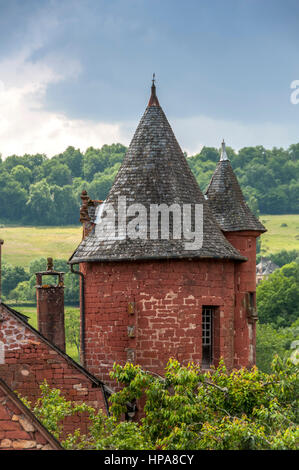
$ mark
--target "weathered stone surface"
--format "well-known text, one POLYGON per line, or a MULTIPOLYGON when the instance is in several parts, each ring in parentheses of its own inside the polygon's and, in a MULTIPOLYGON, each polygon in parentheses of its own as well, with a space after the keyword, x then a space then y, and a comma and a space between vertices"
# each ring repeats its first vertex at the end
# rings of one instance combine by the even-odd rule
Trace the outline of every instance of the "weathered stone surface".
MULTIPOLYGON (((46 378, 49 385, 60 389, 62 393, 68 400, 83 401, 97 408, 107 412, 104 394, 104 384, 49 341, 30 325, 16 311, 1 303, 0 310, 3 316, 3 320, 0 324, 0 340, 4 347, 4 360, 0 367, 0 377, 12 388, 33 403, 40 395, 40 386, 46 378)), ((88 421, 85 417, 79 426, 71 416, 65 420, 65 432, 73 432, 76 428, 81 427, 82 432, 86 432, 88 421)), ((22 432, 30 431, 30 421, 26 422, 19 418, 22 432)), ((19 422, 15 419, 4 425, 11 427, 19 422)), ((21 440, 25 436, 20 435, 21 440)))
POLYGON ((36 446, 36 442, 31 440, 15 440, 17 441, 13 441, 12 446, 15 449, 21 450, 24 449, 31 449, 35 447, 36 446))
POLYGON ((9 439, 3 439, 0 444, 0 447, 3 448, 8 448, 12 447, 12 441, 9 439))
POLYGON ((28 432, 33 432, 34 430, 34 426, 25 418, 20 416, 19 421, 23 429, 28 432))
POLYGON ((0 377, 0 450, 12 450, 39 449, 38 445, 41 444, 43 446, 48 445, 48 450, 60 450, 61 447, 59 443, 37 419, 12 390, 7 385, 0 377))

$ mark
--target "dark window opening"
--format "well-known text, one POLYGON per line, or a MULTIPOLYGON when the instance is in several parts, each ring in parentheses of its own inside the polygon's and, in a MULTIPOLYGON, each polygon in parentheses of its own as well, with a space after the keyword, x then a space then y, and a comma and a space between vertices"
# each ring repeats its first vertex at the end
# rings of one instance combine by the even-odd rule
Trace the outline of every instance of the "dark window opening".
POLYGON ((254 309, 255 307, 255 292, 249 292, 249 305, 251 309, 254 309))
POLYGON ((202 368, 208 368, 212 365, 213 361, 213 319, 214 315, 215 307, 208 307, 204 306, 202 310, 202 368))

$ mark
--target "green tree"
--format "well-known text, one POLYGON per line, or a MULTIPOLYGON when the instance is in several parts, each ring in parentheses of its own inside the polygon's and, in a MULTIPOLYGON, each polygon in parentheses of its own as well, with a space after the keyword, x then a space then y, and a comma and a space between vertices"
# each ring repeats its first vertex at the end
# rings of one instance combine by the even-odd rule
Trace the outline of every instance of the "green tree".
POLYGON ((257 303, 259 315, 259 321, 262 323, 272 323, 277 326, 290 326, 298 317, 299 293, 299 263, 295 262, 292 262, 275 271, 271 274, 267 280, 264 280, 257 285, 257 303))
POLYGON ((73 148, 75 147, 69 146, 64 152, 56 156, 57 160, 61 163, 67 165, 71 173, 72 178, 81 177, 83 173, 83 155, 79 149, 77 149, 73 148))
POLYGON ((28 168, 22 165, 17 165, 11 170, 11 174, 14 180, 19 182, 21 186, 27 190, 32 182, 32 171, 28 168))
POLYGON ((31 185, 29 189, 29 197, 26 205, 28 210, 27 221, 33 221, 39 225, 53 225, 53 217, 55 209, 54 202, 53 198, 51 194, 50 187, 45 179, 31 185))
POLYGON ((10 291, 9 295, 9 299, 17 303, 24 302, 29 302, 27 301, 33 302, 37 299, 36 298, 35 290, 30 281, 23 281, 18 283, 18 284, 14 289, 10 291))
POLYGON ((25 271, 23 267, 17 266, 13 266, 9 264, 3 264, 2 269, 2 291, 5 296, 8 296, 11 291, 16 288, 19 283, 23 281, 28 281, 29 277, 28 273, 25 271))
POLYGON ((290 356, 292 351, 291 346, 294 340, 299 339, 299 327, 294 323, 288 328, 281 328, 275 329, 271 324, 265 323, 267 324, 258 324, 257 327, 256 350, 256 361, 258 368, 264 372, 271 373, 271 364, 275 355, 278 355, 282 360, 290 356))
POLYGON ((76 347, 78 355, 78 359, 79 358, 80 348, 80 315, 77 309, 71 309, 69 307, 65 315, 65 329, 66 341, 69 345, 74 346, 76 347))
POLYGON ((110 397, 110 418, 83 404, 80 409, 76 408, 77 404, 65 401, 59 390, 52 389, 45 383, 41 386, 42 395, 33 411, 43 423, 56 437, 61 439, 63 428, 63 419, 75 411, 83 411, 88 412, 91 424, 86 435, 81 435, 78 430, 61 443, 67 449, 120 450, 124 449, 137 450, 147 449, 166 450, 245 450, 296 449, 299 435, 298 420, 298 368, 290 361, 284 363, 277 358, 273 362, 271 374, 265 374, 256 368, 228 371, 222 362, 213 372, 204 372, 195 364, 181 365, 175 360, 169 360, 163 377, 149 373, 140 367, 128 363, 124 366, 115 364, 111 375, 121 386, 121 390, 110 397), (123 418, 128 409, 127 405, 141 399, 144 404, 144 417, 138 422, 124 421, 123 418))
POLYGON ((57 161, 57 163, 50 165, 49 166, 49 171, 46 177, 46 180, 50 186, 56 185, 58 186, 62 186, 60 187, 73 184, 72 183, 72 176, 71 171, 66 164, 58 163, 57 161))
POLYGON ((282 250, 278 252, 273 254, 269 254, 268 257, 276 264, 280 267, 281 267, 294 261, 299 257, 299 250, 282 250))
POLYGON ((53 224, 57 225, 61 225, 74 224, 78 222, 79 218, 79 204, 74 194, 71 186, 69 185, 62 186, 52 185, 50 188, 50 193, 53 200, 53 224))
POLYGON ((5 172, 0 172, 0 185, 1 189, 0 194, 0 216, 1 220, 7 219, 9 221, 14 221, 21 222, 25 212, 27 196, 26 190, 22 187, 18 181, 14 180, 12 176, 5 172))

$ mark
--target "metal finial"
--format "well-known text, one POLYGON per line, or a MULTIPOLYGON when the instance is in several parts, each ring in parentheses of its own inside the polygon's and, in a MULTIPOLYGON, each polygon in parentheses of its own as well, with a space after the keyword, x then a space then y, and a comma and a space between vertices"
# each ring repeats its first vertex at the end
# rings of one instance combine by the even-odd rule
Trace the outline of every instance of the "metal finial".
POLYGON ((220 161, 225 161, 229 160, 226 152, 226 148, 224 138, 222 142, 222 147, 221 152, 220 161))
POLYGON ((156 95, 155 77, 155 73, 153 73, 152 83, 151 90, 151 96, 149 101, 148 106, 160 106, 159 103, 158 99, 156 95))

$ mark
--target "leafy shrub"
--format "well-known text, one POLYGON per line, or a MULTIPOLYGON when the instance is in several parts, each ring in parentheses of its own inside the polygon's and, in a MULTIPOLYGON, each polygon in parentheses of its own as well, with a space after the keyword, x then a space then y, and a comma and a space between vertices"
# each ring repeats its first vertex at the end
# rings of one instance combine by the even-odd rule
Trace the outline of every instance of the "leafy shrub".
POLYGON ((291 361, 283 362, 278 358, 274 358, 271 374, 265 374, 257 368, 228 371, 222 361, 213 372, 204 372, 195 364, 181 365, 175 360, 168 360, 164 377, 151 374, 140 367, 128 363, 124 366, 114 365, 111 376, 124 387, 111 396, 110 417, 84 404, 68 402, 62 397, 59 390, 51 389, 45 382, 41 388, 42 396, 32 410, 42 422, 57 438, 61 438, 63 428, 62 424, 64 417, 79 411, 89 412, 90 425, 87 435, 81 435, 79 431, 69 435, 62 443, 66 449, 129 450, 153 449, 162 450, 211 450, 243 450, 296 449, 299 436, 298 419, 298 369, 291 361), (128 403, 139 402, 141 398, 144 403, 144 417, 135 422, 123 420, 128 403))

